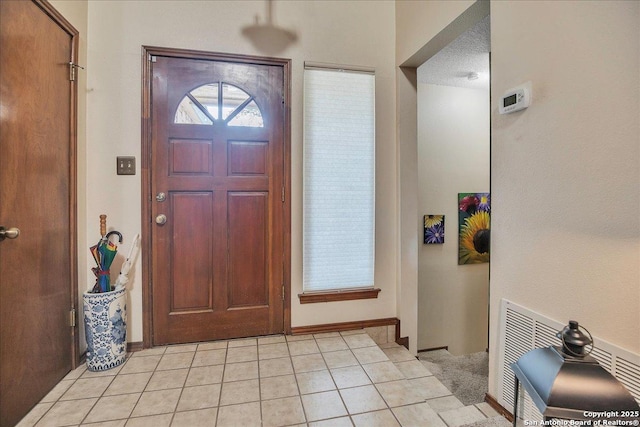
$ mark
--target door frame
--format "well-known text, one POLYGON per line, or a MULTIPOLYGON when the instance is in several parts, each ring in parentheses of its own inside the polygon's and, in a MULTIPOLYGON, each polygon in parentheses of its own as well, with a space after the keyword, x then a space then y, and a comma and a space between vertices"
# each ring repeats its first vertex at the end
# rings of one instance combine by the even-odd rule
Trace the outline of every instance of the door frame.
MULTIPOLYGON (((68 253, 70 270, 69 274, 70 280, 69 286, 70 300, 70 316, 71 352, 71 370, 77 368, 82 362, 83 355, 79 350, 79 324, 82 318, 78 303, 78 277, 77 206, 77 108, 78 102, 77 98, 78 70, 75 69, 75 80, 71 80, 69 95, 70 99, 69 126, 70 133, 68 142, 70 167, 68 171, 69 185, 69 228, 70 236, 68 253)), ((46 0, 31 0, 39 8, 71 37, 71 55, 70 62, 74 64, 78 63, 79 37, 79 31, 59 12, 46 0)))
POLYGON ((291 170, 291 59, 286 59, 241 55, 194 50, 148 46, 142 46, 142 75, 141 172, 142 240, 141 244, 142 276, 143 340, 143 348, 151 348, 153 341, 153 309, 151 240, 152 228, 151 158, 152 146, 151 101, 152 75, 152 56, 164 56, 189 59, 196 59, 275 66, 280 66, 283 70, 283 80, 284 130, 283 134, 284 142, 284 175, 283 230, 284 249, 283 264, 284 299, 283 310, 285 333, 291 334, 291 170))

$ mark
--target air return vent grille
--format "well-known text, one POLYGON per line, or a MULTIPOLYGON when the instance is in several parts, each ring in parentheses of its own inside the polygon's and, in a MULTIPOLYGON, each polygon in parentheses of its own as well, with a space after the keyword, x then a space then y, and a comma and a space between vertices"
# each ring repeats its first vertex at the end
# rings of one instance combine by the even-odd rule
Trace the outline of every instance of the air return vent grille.
POLYGON ((629 361, 622 357, 616 357, 616 373, 615 375, 625 386, 640 404, 640 361, 636 363, 629 361))
MULTIPOLYGON (((514 375, 509 365, 515 362, 525 353, 535 348, 541 348, 561 344, 555 336, 556 332, 562 329, 566 323, 559 322, 545 317, 528 309, 503 299, 501 306, 498 363, 499 368, 498 399, 505 408, 512 410, 514 394, 514 375)), ((595 337, 594 336, 595 347, 591 354, 600 364, 623 384, 640 404, 640 355, 635 354, 595 337)), ((519 396, 525 396, 520 401, 518 416, 527 420, 539 420, 543 418, 529 396, 521 388, 519 396)))

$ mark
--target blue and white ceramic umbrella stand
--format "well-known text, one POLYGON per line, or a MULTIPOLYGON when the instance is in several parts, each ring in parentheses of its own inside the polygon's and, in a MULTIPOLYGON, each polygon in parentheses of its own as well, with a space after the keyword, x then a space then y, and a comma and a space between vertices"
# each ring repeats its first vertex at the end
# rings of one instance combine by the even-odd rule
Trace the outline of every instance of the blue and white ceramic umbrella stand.
POLYGON ((126 288, 100 293, 83 293, 85 334, 87 343, 86 362, 89 371, 104 371, 121 365, 126 360, 126 288))

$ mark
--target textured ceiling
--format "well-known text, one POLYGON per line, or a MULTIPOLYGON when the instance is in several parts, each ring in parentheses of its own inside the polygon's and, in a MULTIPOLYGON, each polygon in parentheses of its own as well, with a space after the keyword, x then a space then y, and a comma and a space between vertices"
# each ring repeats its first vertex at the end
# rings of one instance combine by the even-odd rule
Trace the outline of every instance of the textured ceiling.
POLYGON ((432 84, 478 89, 489 89, 490 18, 490 17, 488 16, 461 35, 418 68, 418 82, 432 84), (476 80, 469 80, 468 75, 474 71, 480 77, 476 80))

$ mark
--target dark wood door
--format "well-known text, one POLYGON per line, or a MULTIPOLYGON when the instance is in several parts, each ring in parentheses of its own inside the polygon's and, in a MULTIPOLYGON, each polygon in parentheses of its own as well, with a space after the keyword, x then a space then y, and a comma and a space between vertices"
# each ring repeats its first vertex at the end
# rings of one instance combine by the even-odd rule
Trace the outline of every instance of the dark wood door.
POLYGON ((279 333, 283 332, 284 245, 285 226, 284 180, 285 160, 284 127, 284 75, 282 66, 165 56, 152 57, 151 118, 151 244, 151 270, 153 309, 153 344, 181 343, 279 333))
POLYGON ((46 3, 26 1, 0 1, 0 95, 2 104, 0 114, 0 225, 7 228, 16 227, 21 231, 17 238, 0 241, 0 425, 13 426, 70 371, 74 362, 74 329, 70 324, 70 311, 74 303, 75 238, 72 212, 74 195, 74 168, 72 134, 73 89, 68 65, 72 58, 74 38, 68 23, 61 24, 54 10, 46 3))

